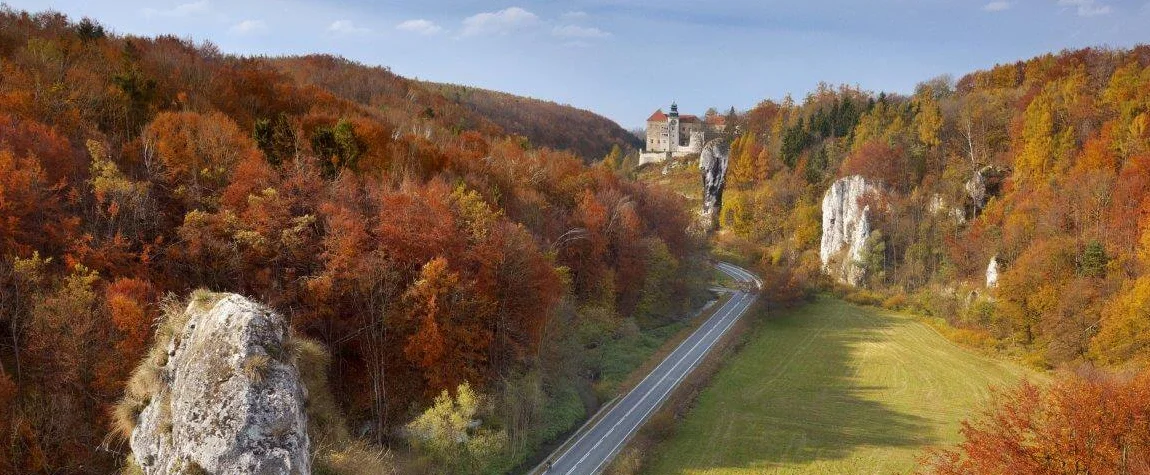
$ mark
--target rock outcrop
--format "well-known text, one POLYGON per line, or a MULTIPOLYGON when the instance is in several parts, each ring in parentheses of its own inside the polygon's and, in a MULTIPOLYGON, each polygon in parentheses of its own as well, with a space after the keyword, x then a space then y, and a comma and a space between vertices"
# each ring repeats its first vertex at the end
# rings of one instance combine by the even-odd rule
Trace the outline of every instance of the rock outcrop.
POLYGON ((999 264, 996 256, 993 256, 989 262, 986 272, 986 288, 995 288, 997 285, 999 273, 999 264))
POLYGON ((703 189, 703 197, 702 218, 705 229, 709 230, 713 228, 717 217, 722 205, 722 196, 725 184, 725 176, 729 165, 730 151, 730 142, 727 136, 711 140, 704 145, 700 155, 699 164, 702 173, 703 189))
POLYGON ((155 364, 155 389, 140 413, 130 439, 134 459, 146 474, 209 473, 217 475, 234 474, 279 474, 306 475, 311 473, 305 407, 306 389, 290 356, 288 324, 280 315, 239 295, 201 293, 194 297, 184 313, 168 323, 170 327, 166 358, 155 364))
POLYGON ((961 225, 966 222, 966 217, 962 209, 949 205, 946 199, 941 195, 936 193, 932 195, 928 203, 928 211, 935 216, 944 215, 948 216, 954 220, 956 224, 961 225))
POLYGON ((965 189, 971 201, 972 215, 977 215, 985 207, 991 196, 996 196, 999 192, 1002 181, 1007 172, 993 165, 987 165, 978 170, 965 184, 965 189))
POLYGON ((841 282, 852 285, 858 285, 864 275, 864 271, 857 263, 862 260, 864 246, 871 232, 868 216, 869 206, 860 204, 860 199, 879 190, 877 186, 870 183, 862 176, 855 175, 841 178, 833 183, 824 196, 822 203, 822 235, 820 253, 823 271, 827 273, 841 282))

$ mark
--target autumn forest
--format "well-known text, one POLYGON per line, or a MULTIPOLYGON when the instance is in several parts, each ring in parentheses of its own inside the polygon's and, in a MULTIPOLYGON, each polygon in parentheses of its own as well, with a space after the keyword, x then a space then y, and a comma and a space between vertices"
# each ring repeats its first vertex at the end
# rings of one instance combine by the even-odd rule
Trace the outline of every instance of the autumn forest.
MULTIPOLYGON (((61 14, 0 13, 0 316, 3 329, 0 375, 0 473, 108 473, 121 465, 126 443, 112 434, 113 413, 136 362, 145 356, 164 299, 181 299, 193 289, 227 290, 253 296, 289 316, 293 329, 322 343, 331 353, 329 380, 357 434, 384 445, 438 393, 465 383, 499 399, 505 422, 498 464, 517 464, 547 426, 562 432, 584 414, 574 381, 593 382, 598 363, 591 350, 622 326, 655 326, 699 301, 702 282, 690 278, 703 261, 680 197, 586 165, 578 155, 534 146, 535 138, 505 133, 500 125, 422 84, 330 57, 238 58, 173 37, 145 38, 110 36, 94 21, 73 22, 61 14), (574 409, 553 422, 542 409, 573 400, 574 409)), ((569 127, 571 149, 600 139, 603 126, 569 127)))
POLYGON ((939 473, 1139 473, 1150 468, 1150 440, 1145 429, 1150 417, 1150 391, 1144 371, 1150 348, 1150 72, 1150 47, 1140 46, 1130 50, 1084 49, 1051 54, 967 74, 961 78, 939 77, 920 83, 913 95, 874 94, 854 88, 824 85, 802 100, 765 101, 740 117, 748 133, 735 140, 721 221, 728 232, 719 245, 758 264, 776 301, 799 301, 827 288, 820 261, 820 204, 832 181, 860 175, 879 190, 860 199, 871 211, 872 229, 855 264, 864 272, 858 286, 838 286, 836 292, 852 302, 914 312, 953 341, 1060 375, 1049 394, 1032 385, 1001 394, 1001 407, 962 429, 968 440, 959 452, 942 452, 935 460, 939 473))
MULTIPOLYGON (((963 348, 1017 362, 1051 377, 1053 381, 999 389, 992 405, 963 425, 964 444, 924 455, 925 468, 938 473, 1139 473, 1150 468, 1150 113, 1150 47, 1071 50, 921 83, 911 95, 823 84, 805 98, 770 100, 727 116, 730 162, 717 232, 704 233, 689 194, 653 182, 672 172, 636 162, 641 140, 606 118, 573 107, 471 87, 418 81, 334 56, 234 56, 190 39, 113 34, 95 20, 3 8, 0 14, 0 473, 143 473, 128 458, 128 438, 149 396, 137 390, 150 364, 167 357, 158 343, 173 312, 205 291, 237 293, 259 301, 287 319, 305 365, 312 365, 308 415, 332 428, 313 437, 314 473, 507 473, 527 470, 615 394, 622 381, 712 298, 712 256, 739 263, 761 275, 767 306, 799 306, 821 294, 914 315, 963 348), (829 279, 819 258, 823 196, 837 179, 858 175, 877 185, 868 202, 872 229, 857 264, 864 277, 853 287, 829 279), (411 442, 410 434, 438 431, 451 420, 460 432, 411 442)), ((697 156, 681 160, 683 173, 697 187, 697 156)))

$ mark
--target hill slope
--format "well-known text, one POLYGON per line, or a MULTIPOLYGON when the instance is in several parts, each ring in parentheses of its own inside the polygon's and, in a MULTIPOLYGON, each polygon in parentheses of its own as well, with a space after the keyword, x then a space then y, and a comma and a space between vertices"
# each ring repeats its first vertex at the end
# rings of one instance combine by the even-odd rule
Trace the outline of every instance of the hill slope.
POLYGON ((794 289, 817 280, 820 269, 822 202, 833 181, 859 175, 883 190, 871 198, 868 228, 873 231, 860 249, 861 287, 907 298, 903 302, 982 335, 987 345, 1022 352, 1030 364, 1050 368, 1087 361, 1100 365, 1145 364, 1150 341, 1150 326, 1144 317, 1150 281, 1150 45, 1125 49, 1090 48, 1045 55, 968 74, 957 81, 944 77, 921 82, 913 96, 877 94, 849 87, 821 87, 800 103, 765 101, 739 118, 745 134, 734 143, 721 222, 749 252, 784 297, 795 297, 794 289), (998 270, 997 281, 988 286, 987 270, 993 260, 998 270))
MULTIPOLYGON (((413 463, 408 473, 486 473, 507 471, 527 458, 540 443, 575 426, 593 400, 603 348, 633 345, 643 330, 674 322, 705 293, 699 242, 689 234, 683 200, 600 167, 590 167, 570 152, 528 146, 492 121, 410 80, 328 56, 276 59, 229 56, 211 45, 169 36, 150 38, 109 34, 92 21, 73 22, 59 12, 27 13, 0 6, 0 434, 0 473, 112 473, 127 450, 121 439, 106 438, 116 418, 122 435, 140 418, 142 397, 116 407, 128 380, 167 363, 166 351, 149 352, 148 340, 166 338, 153 322, 180 297, 198 288, 248 295, 289 318, 293 331, 321 342, 331 354, 314 360, 329 369, 330 409, 365 439, 351 443, 413 463), (414 432, 443 437, 441 445, 409 436, 403 428, 446 391, 485 401, 461 419, 486 421, 483 427, 414 432), (482 454, 455 443, 462 438, 484 441, 482 454)), ((334 438, 311 445, 317 450, 339 449, 334 438)), ((328 466, 326 473, 364 473, 328 466)))
POLYGON ((266 59, 301 83, 315 85, 356 103, 382 109, 386 113, 427 119, 455 131, 474 130, 489 135, 519 135, 527 138, 532 145, 573 152, 588 162, 601 159, 616 145, 624 149, 634 148, 642 144, 634 136, 613 121, 592 112, 557 103, 472 87, 415 81, 392 73, 388 68, 368 66, 341 58, 325 55, 303 56, 266 59))
POLYGON ((450 101, 463 106, 495 122, 507 132, 525 136, 531 139, 533 144, 554 148, 571 150, 587 159, 596 160, 607 155, 614 144, 625 150, 642 146, 642 142, 632 134, 612 121, 592 112, 553 102, 518 96, 496 91, 451 84, 424 83, 428 88, 439 92, 450 101))

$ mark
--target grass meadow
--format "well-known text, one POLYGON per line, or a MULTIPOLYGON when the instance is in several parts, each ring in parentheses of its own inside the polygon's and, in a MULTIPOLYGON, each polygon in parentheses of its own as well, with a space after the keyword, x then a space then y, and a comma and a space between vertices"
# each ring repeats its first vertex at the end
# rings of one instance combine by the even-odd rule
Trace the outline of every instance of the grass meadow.
POLYGON ((650 474, 868 473, 912 473, 925 448, 959 442, 960 421, 976 413, 989 397, 990 387, 1016 384, 1024 376, 1040 377, 1013 363, 997 360, 962 349, 910 316, 859 306, 826 297, 797 308, 773 312, 750 332, 746 345, 724 365, 671 436, 656 449, 644 471, 650 474))

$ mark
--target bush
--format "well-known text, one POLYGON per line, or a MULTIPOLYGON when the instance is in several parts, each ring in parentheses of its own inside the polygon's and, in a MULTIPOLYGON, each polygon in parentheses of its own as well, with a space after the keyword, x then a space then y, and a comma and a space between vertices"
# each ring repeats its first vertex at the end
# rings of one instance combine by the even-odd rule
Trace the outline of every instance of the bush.
POLYGON ((902 293, 898 293, 886 298, 882 303, 882 307, 892 310, 902 310, 906 308, 908 299, 906 295, 902 293))
POLYGON ((405 427, 409 438, 415 448, 434 461, 436 466, 448 473, 487 473, 500 470, 494 468, 508 443, 507 432, 486 427, 480 417, 491 412, 487 398, 471 389, 470 384, 464 383, 457 388, 454 398, 446 390, 436 397, 432 406, 405 427))
POLYGON ((867 289, 858 289, 844 296, 844 300, 860 305, 875 306, 879 306, 884 300, 881 294, 867 289))

